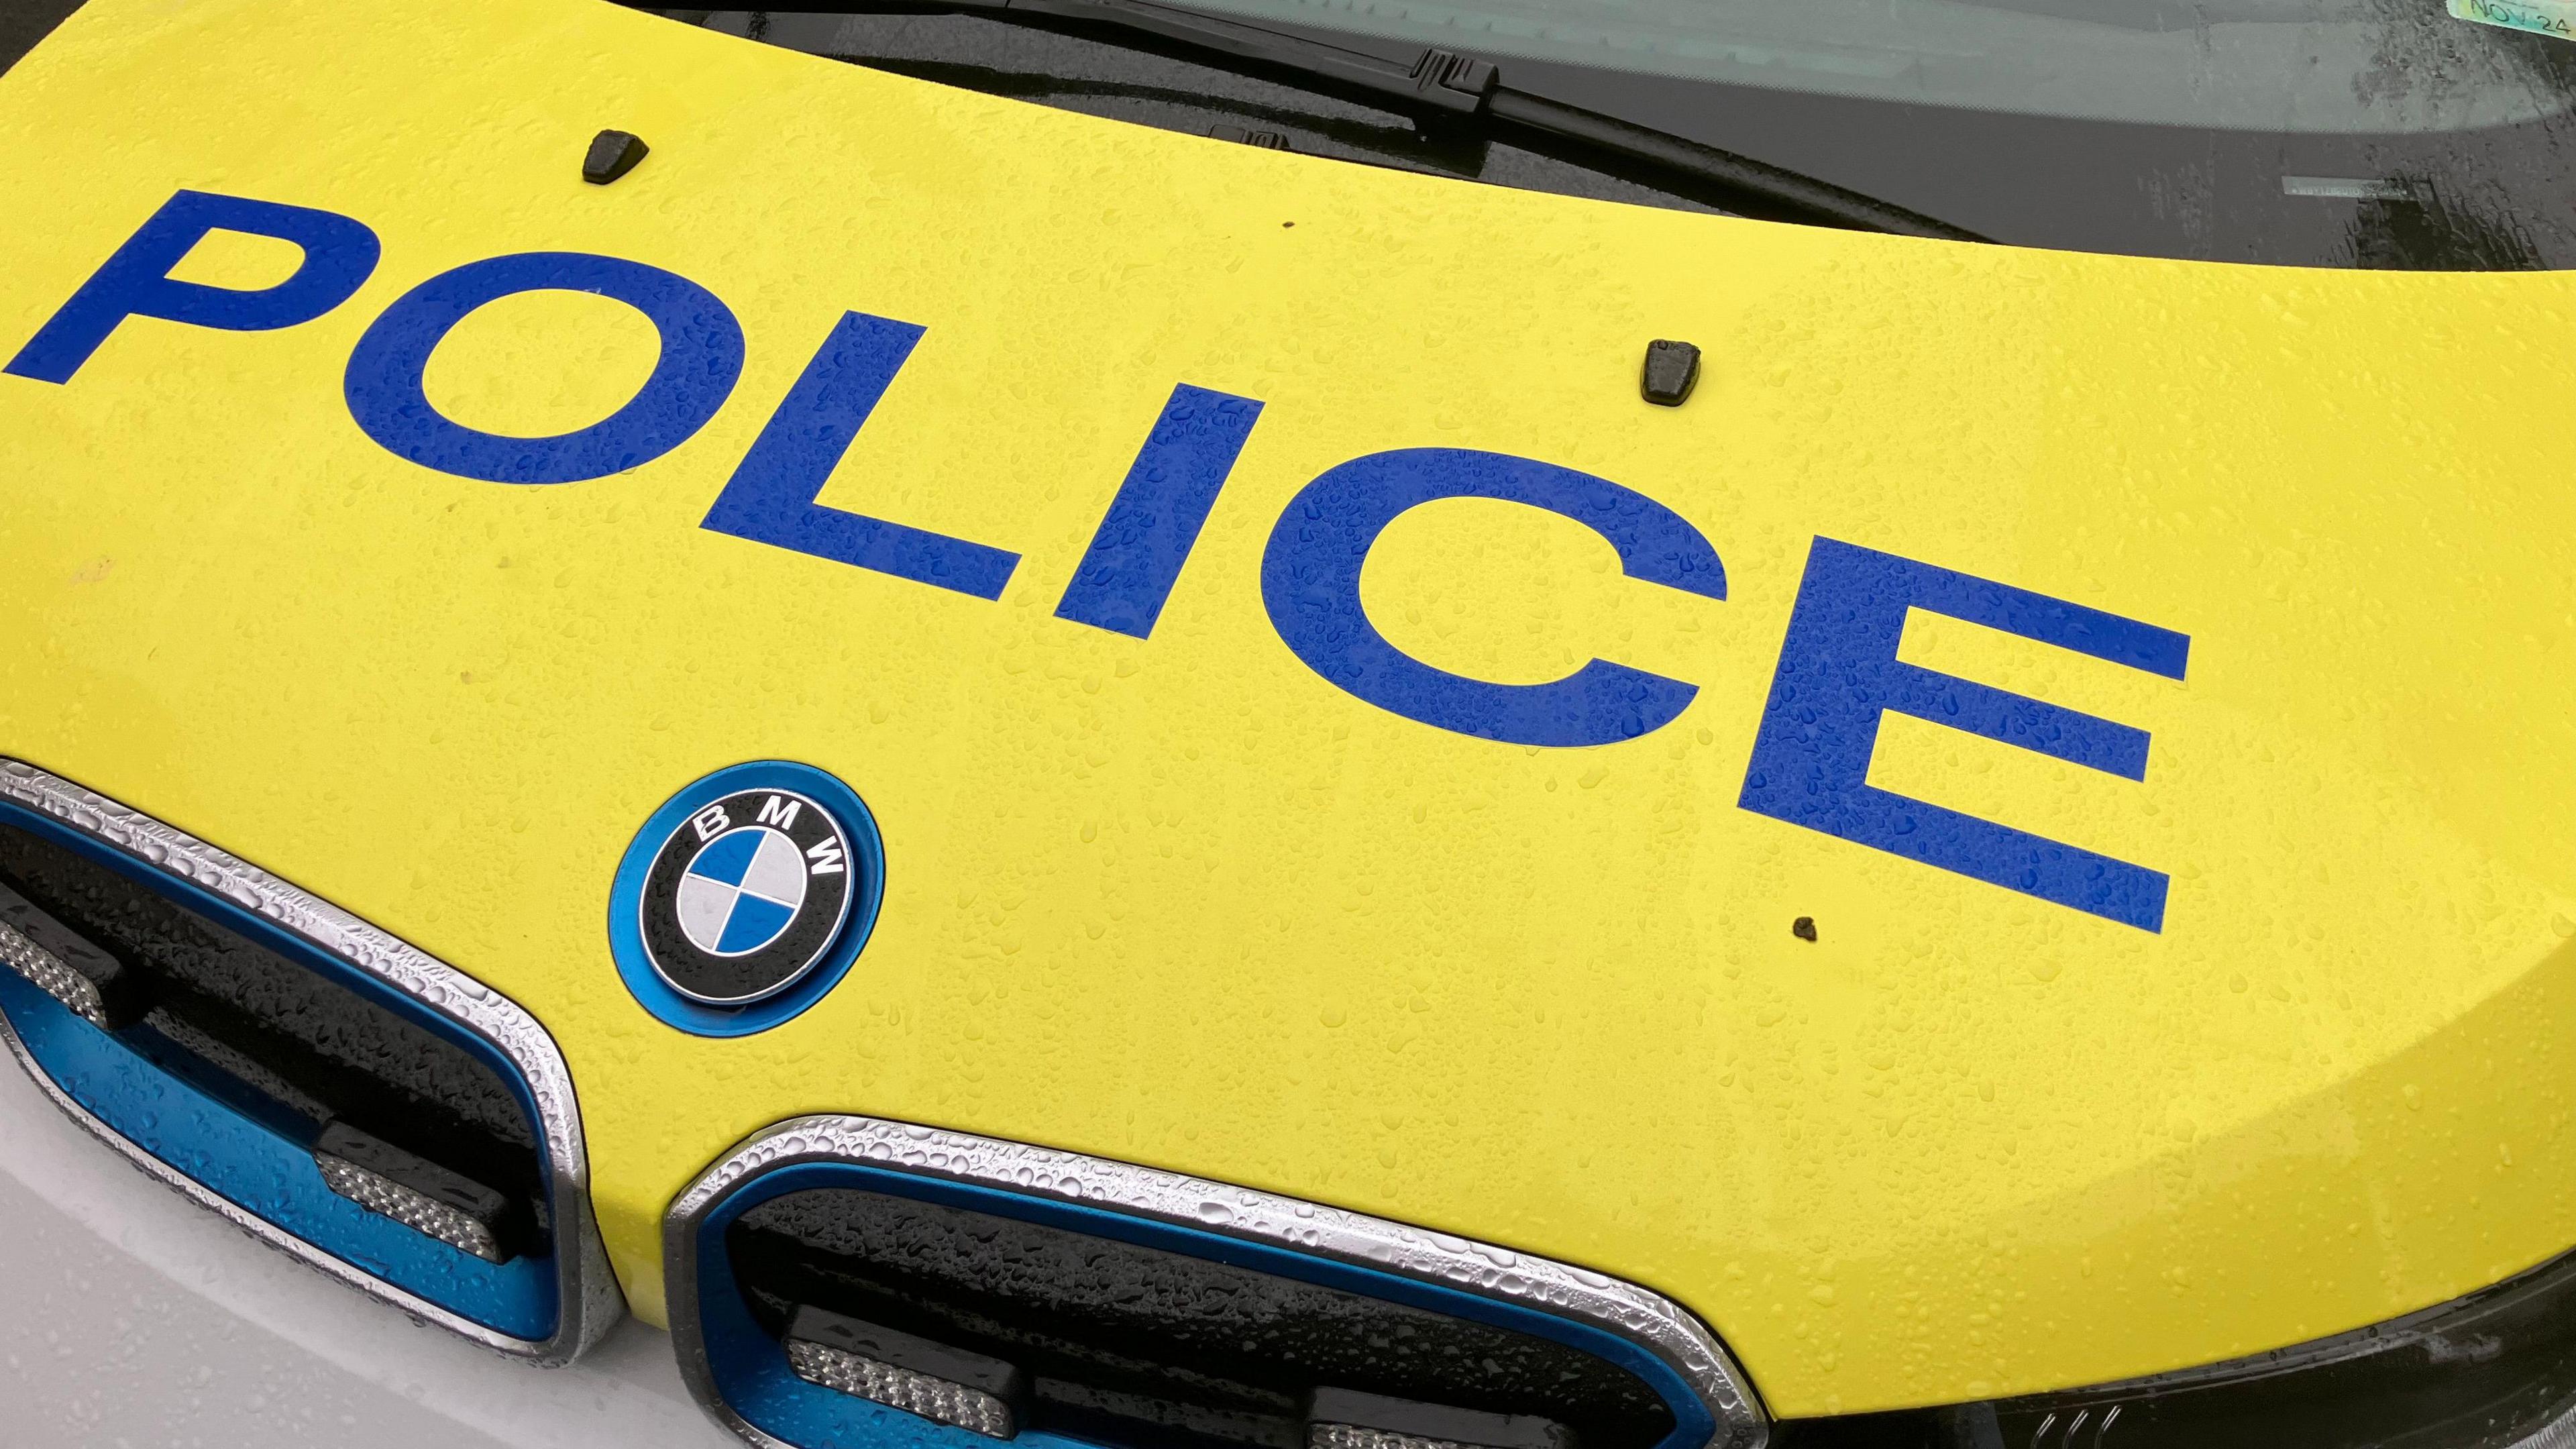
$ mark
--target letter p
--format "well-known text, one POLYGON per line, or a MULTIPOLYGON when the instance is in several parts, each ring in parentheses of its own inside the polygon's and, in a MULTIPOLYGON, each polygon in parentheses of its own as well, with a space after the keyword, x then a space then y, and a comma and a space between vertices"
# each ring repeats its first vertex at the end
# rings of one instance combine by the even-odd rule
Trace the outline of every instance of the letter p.
POLYGON ((361 222, 332 212, 182 189, 149 218, 74 294, 0 372, 58 384, 67 382, 127 316, 151 317, 215 329, 249 331, 282 329, 313 320, 345 302, 374 270, 382 250, 377 236, 361 222), (249 291, 180 281, 168 275, 204 237, 216 229, 265 236, 295 244, 305 255, 294 273, 274 286, 249 291))

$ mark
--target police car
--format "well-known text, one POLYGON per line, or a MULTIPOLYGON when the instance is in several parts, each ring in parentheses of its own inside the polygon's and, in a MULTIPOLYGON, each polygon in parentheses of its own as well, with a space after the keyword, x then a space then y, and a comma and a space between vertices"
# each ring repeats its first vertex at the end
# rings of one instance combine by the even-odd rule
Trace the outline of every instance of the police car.
POLYGON ((2576 409, 2576 57, 2560 0, 1459 0, 943 0, 784 13, 644 11, 593 0, 100 0, 0 9, 18 55, 0 90, 0 1035, 0 1354, 13 1441, 1143 1449, 2087 1449, 2552 1446, 2576 1442, 2576 409))

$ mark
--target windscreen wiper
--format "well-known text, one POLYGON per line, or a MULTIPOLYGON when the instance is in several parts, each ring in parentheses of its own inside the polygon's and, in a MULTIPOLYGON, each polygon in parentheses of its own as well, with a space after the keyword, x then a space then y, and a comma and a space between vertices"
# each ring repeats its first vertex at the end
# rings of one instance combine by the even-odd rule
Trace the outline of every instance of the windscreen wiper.
POLYGON ((844 0, 771 7, 773 13, 853 14, 957 13, 1028 25, 1149 37, 1170 46, 1376 101, 1426 120, 1518 128, 1570 143, 1601 156, 1696 184, 1738 214, 1890 234, 1974 241, 1986 238, 1902 207, 1755 159, 1503 84, 1495 62, 1427 46, 1402 59, 1383 57, 1307 36, 1153 0, 844 0))

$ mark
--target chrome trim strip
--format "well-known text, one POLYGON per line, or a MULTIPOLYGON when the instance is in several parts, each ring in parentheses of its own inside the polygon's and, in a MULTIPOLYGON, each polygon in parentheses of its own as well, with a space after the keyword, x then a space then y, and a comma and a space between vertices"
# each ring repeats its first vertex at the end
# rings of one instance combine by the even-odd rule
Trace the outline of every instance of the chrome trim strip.
POLYGON ((818 1115, 790 1119, 762 1131, 703 1173, 667 1212, 664 1233, 665 1283, 673 1342, 690 1392, 716 1421, 761 1449, 795 1449, 740 1419, 718 1396, 699 1328, 695 1241, 698 1222, 738 1185, 771 1171, 802 1162, 853 1161, 1062 1198, 1256 1240, 1527 1304, 1618 1333, 1657 1354, 1695 1389, 1719 1425, 1706 1449, 1764 1449, 1769 1427, 1748 1380, 1726 1350, 1688 1310, 1640 1286, 1559 1262, 1315 1203, 1104 1159, 957 1132, 857 1116, 818 1115))
POLYGON ((69 1098, 36 1063, 2 1017, 0 1035, 29 1076, 77 1123, 149 1174, 260 1240, 353 1287, 501 1353, 553 1367, 569 1362, 604 1336, 626 1310, 600 1238, 588 1193, 586 1152, 573 1084, 559 1049, 544 1028, 516 1003, 453 968, 329 903, 158 820, 20 761, 0 756, 0 795, 86 833, 153 867, 212 892, 330 951, 491 1043, 518 1067, 536 1103, 551 1172, 559 1310, 556 1333, 542 1342, 518 1339, 481 1325, 371 1275, 232 1204, 134 1144, 69 1098))

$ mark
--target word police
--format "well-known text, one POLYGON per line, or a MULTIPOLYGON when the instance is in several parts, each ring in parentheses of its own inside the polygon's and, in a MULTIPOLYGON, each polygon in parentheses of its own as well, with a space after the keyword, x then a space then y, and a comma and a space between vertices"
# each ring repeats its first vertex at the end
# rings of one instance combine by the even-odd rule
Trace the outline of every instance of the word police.
MULTIPOLYGON (((2166 875, 1879 789, 1866 782, 1881 713, 1894 709, 2135 780, 2145 775, 2146 732, 1897 661, 1896 647, 1909 608, 1924 608, 2181 680, 2190 641, 2167 629, 1822 537, 1814 542, 1739 801, 1741 807, 2151 931, 2162 928, 2166 875)), ((729 399, 744 364, 744 335, 728 306, 692 279, 629 260, 577 252, 531 252, 480 260, 428 279, 399 298, 366 329, 347 363, 343 395, 358 426, 390 452, 437 472, 503 484, 548 486, 608 476, 657 459, 698 432, 729 399), (483 433, 442 415, 425 396, 422 377, 435 347, 468 314, 499 299, 540 289, 592 293, 635 307, 656 325, 662 351, 641 391, 605 420, 561 435, 531 439, 483 433)), ((1362 567, 1381 532, 1407 509, 1442 498, 1491 498, 1554 512, 1593 530, 1615 547, 1626 575, 1717 600, 1726 597, 1725 571, 1709 539, 1674 511, 1627 487, 1557 464, 1480 450, 1425 448, 1374 453, 1324 471, 1289 502, 1268 538, 1258 581, 1269 618, 1285 645, 1317 675, 1369 704, 1444 730, 1521 745, 1577 748, 1631 739, 1667 725, 1695 698, 1697 685, 1597 659, 1549 684, 1505 684, 1454 674, 1405 655, 1375 628, 1359 601, 1362 567)), ((299 326, 339 307, 372 275, 381 254, 376 234, 350 216, 240 197, 181 190, 119 247, 6 365, 18 377, 64 385, 128 317, 245 331, 299 326), (304 253, 294 274, 264 290, 230 289, 177 280, 169 272, 215 229, 280 238, 304 253)), ((925 328, 853 311, 840 319, 733 473, 702 523, 707 529, 990 600, 1001 595, 1020 557, 1001 548, 816 503, 820 490, 925 328)), ((1109 506, 1055 612, 1079 624, 1147 638, 1262 407, 1260 401, 1178 384, 1109 506)))

